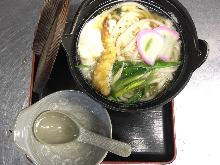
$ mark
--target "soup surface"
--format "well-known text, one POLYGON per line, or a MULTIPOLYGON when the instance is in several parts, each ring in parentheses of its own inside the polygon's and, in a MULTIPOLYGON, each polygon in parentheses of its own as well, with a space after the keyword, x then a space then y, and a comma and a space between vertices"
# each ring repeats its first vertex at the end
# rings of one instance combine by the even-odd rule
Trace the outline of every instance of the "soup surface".
POLYGON ((170 84, 177 69, 181 63, 180 58, 181 41, 180 40, 179 34, 176 30, 171 20, 136 3, 130 3, 123 3, 103 12, 87 22, 83 27, 78 40, 78 51, 82 65, 77 66, 81 71, 85 78, 90 81, 94 88, 109 99, 114 100, 118 102, 135 103, 140 101, 144 101, 152 99, 162 91, 170 84))

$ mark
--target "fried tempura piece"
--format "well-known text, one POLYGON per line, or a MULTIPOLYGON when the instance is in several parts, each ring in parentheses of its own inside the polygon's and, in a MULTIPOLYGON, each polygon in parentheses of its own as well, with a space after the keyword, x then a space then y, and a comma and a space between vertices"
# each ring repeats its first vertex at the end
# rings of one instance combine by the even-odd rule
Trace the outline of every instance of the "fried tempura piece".
POLYGON ((110 94, 110 89, 111 91, 110 84, 112 73, 112 68, 114 63, 116 59, 116 51, 113 38, 112 37, 109 32, 108 27, 108 18, 107 18, 103 21, 102 34, 102 39, 104 50, 99 58, 94 70, 92 78, 92 83, 95 87, 97 89, 104 95, 106 96, 110 94))

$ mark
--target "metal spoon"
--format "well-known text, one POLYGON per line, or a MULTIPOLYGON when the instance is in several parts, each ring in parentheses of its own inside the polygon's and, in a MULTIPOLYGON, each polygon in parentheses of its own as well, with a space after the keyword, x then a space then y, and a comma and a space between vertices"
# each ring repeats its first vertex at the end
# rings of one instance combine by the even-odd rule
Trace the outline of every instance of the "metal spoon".
POLYGON ((40 142, 50 144, 59 144, 70 143, 75 140, 79 141, 80 142, 90 144, 111 152, 117 155, 124 157, 128 157, 131 153, 131 147, 129 144, 108 138, 95 133, 88 130, 84 128, 75 120, 73 122, 73 119, 67 116, 68 115, 63 113, 52 111, 46 111, 38 116, 34 124, 34 132, 35 136, 40 142))

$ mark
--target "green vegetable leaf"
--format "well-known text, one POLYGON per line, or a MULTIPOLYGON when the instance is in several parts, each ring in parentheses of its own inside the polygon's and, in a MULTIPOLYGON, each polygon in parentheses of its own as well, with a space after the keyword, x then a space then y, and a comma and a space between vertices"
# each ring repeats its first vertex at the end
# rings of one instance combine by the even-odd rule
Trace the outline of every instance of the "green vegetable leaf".
POLYGON ((149 65, 142 62, 135 62, 127 61, 123 62, 121 61, 117 61, 114 65, 113 70, 116 71, 116 70, 118 71, 123 65, 124 62, 124 68, 122 72, 121 77, 113 84, 112 85, 112 90, 116 91, 135 80, 138 79, 142 78, 145 74, 153 70, 162 68, 179 66, 180 62, 169 62, 157 61, 154 66, 149 65))
POLYGON ((124 62, 122 61, 116 61, 113 66, 112 73, 114 76, 116 74, 123 65, 124 62))
POLYGON ((135 103, 142 99, 142 98, 144 95, 144 94, 143 90, 138 90, 133 96, 128 99, 128 103, 135 103))
POLYGON ((128 73, 124 73, 124 70, 122 73, 121 77, 112 85, 112 89, 113 91, 117 91, 119 90, 130 83, 138 79, 139 79, 145 75, 146 71, 145 69, 138 69, 140 70, 134 69, 136 70, 130 70, 129 69, 128 73), (129 72, 130 71, 130 74, 129 72))
POLYGON ((115 97, 119 97, 126 93, 128 93, 128 92, 133 90, 136 89, 142 85, 144 85, 142 84, 146 81, 144 79, 142 80, 137 80, 132 82, 128 85, 121 89, 116 91, 117 92, 114 92, 115 97))
POLYGON ((153 66, 147 64, 143 62, 123 61, 116 61, 113 67, 113 72, 117 73, 117 72, 123 65, 123 70, 120 77, 117 81, 112 84, 112 93, 111 93, 114 98, 117 99, 125 94, 130 93, 128 92, 133 92, 134 94, 128 101, 128 103, 133 103, 137 102, 143 98, 147 90, 150 90, 151 87, 150 82, 155 79, 154 72, 153 73, 154 70, 168 67, 176 67, 180 65, 180 61, 172 62, 157 61, 153 66))

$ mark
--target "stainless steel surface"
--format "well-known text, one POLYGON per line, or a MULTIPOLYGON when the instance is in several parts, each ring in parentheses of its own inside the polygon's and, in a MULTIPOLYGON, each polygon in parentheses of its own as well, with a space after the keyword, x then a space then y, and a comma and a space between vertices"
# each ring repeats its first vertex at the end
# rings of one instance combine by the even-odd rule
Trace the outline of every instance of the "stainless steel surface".
POLYGON ((5 0, 1 0, 0 3, 0 98, 0 165, 20 165, 29 164, 23 153, 17 149, 13 141, 12 133, 9 131, 13 129, 14 122, 17 114, 27 103, 29 93, 29 89, 31 70, 31 66, 32 54, 31 49, 34 31, 37 21, 39 12, 39 8, 41 4, 39 0, 13 0, 9 1, 5 0))
MULTIPOLYGON (((194 74, 191 80, 184 90, 176 97, 175 102, 177 145, 177 157, 173 164, 181 165, 190 164, 217 164, 219 161, 219 155, 218 146, 220 146, 220 134, 218 134, 220 122, 219 117, 220 115, 219 108, 220 74, 220 10, 220 0, 179 0, 189 11, 195 23, 198 33, 199 38, 204 39, 209 43, 210 51, 208 59, 194 74)), ((38 20, 41 4, 41 0, 9 0, 1 0, 0 3, 0 165, 23 165, 30 164, 23 153, 14 146, 12 134, 15 118, 19 111, 27 105, 29 93, 29 89, 31 70, 32 53, 31 49, 34 33, 34 29, 38 20)))

